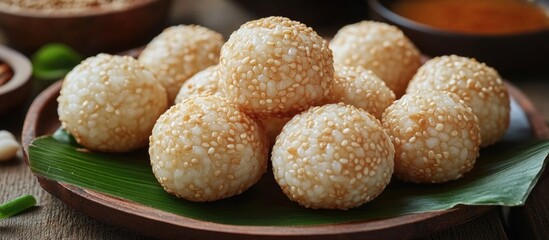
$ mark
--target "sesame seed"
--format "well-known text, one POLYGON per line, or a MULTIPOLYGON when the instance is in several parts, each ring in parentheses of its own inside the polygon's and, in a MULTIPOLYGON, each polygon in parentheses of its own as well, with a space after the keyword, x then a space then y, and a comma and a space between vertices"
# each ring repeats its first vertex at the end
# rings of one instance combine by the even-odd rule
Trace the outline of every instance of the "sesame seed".
POLYGON ((442 131, 444 127, 444 125, 439 123, 439 124, 436 125, 435 129, 438 131, 442 131))

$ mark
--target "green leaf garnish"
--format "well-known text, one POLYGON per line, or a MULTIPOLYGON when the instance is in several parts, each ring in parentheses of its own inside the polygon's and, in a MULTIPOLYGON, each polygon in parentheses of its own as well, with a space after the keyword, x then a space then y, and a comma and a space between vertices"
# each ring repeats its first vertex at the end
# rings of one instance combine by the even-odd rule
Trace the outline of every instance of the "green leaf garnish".
POLYGON ((42 47, 32 56, 33 74, 35 78, 46 80, 56 80, 61 78, 69 72, 72 68, 80 63, 84 59, 81 55, 66 45, 55 43, 47 44, 42 47))
POLYGON ((497 205, 512 206, 523 205, 528 195, 543 171, 545 159, 549 153, 549 140, 534 141, 513 147, 501 143, 482 150, 474 169, 459 180, 439 185, 411 184, 393 179, 388 188, 377 198, 359 208, 343 211, 306 209, 291 201, 285 196, 277 185, 270 171, 264 175, 260 182, 242 194, 228 199, 207 203, 196 203, 177 198, 165 192, 156 180, 152 172, 147 151, 140 151, 124 154, 106 154, 81 151, 81 147, 54 139, 50 135, 33 140, 29 148, 31 170, 36 174, 51 179, 114 196, 164 211, 204 221, 237 225, 288 226, 338 223, 386 218, 409 214, 449 209, 458 205, 497 205))
POLYGON ((6 218, 17 214, 29 208, 34 206, 36 203, 36 199, 31 195, 23 195, 19 197, 0 205, 0 219, 6 218))

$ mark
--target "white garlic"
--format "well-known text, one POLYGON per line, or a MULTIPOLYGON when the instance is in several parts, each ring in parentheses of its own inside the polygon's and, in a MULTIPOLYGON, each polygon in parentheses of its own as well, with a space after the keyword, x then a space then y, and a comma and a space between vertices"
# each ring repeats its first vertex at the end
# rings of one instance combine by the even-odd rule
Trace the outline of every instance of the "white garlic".
POLYGON ((1 130, 0 133, 0 161, 6 161, 11 159, 15 157, 20 147, 20 145, 16 140, 14 136, 9 132, 7 131, 1 130))
POLYGON ((0 130, 0 139, 4 139, 8 138, 16 140, 15 139, 15 137, 8 131, 4 130, 0 130))

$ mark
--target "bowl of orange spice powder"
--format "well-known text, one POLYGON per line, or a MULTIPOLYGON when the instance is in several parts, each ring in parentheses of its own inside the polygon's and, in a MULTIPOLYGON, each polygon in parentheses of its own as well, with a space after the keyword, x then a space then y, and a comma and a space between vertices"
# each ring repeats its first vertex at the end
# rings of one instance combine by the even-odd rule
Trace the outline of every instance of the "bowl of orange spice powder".
POLYGON ((374 19, 384 21, 397 26, 409 37, 424 54, 431 56, 454 54, 469 57, 473 57, 494 67, 504 74, 549 73, 549 6, 534 1, 522 0, 369 0, 370 8, 374 19))

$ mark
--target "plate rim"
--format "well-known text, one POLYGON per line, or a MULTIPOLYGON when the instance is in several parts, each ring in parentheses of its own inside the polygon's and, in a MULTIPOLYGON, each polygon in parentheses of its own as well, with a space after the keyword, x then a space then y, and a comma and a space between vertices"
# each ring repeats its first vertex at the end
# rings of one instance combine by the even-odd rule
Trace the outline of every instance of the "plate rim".
MULTIPOLYGON (((51 180, 35 175, 41 187, 62 201, 70 207, 98 220, 111 224, 127 228, 148 236, 167 238, 173 237, 175 233, 186 233, 193 237, 210 237, 231 236, 237 238, 247 238, 252 237, 264 239, 283 238, 292 237, 318 239, 332 238, 336 235, 364 239, 397 238, 417 238, 464 223, 484 214, 497 206, 460 206, 447 210, 412 214, 383 219, 332 224, 324 224, 304 226, 265 226, 233 225, 204 221, 166 212, 123 199, 64 183, 51 180), (134 219, 124 219, 133 215, 134 219)), ((28 147, 32 140, 37 137, 37 130, 40 124, 47 106, 57 99, 63 80, 59 80, 43 91, 33 102, 26 115, 23 127, 22 138, 25 164, 30 167, 29 162, 28 147)), ((549 138, 549 129, 545 124, 541 115, 527 97, 509 82, 505 82, 510 93, 524 110, 531 126, 535 138, 549 138)))

